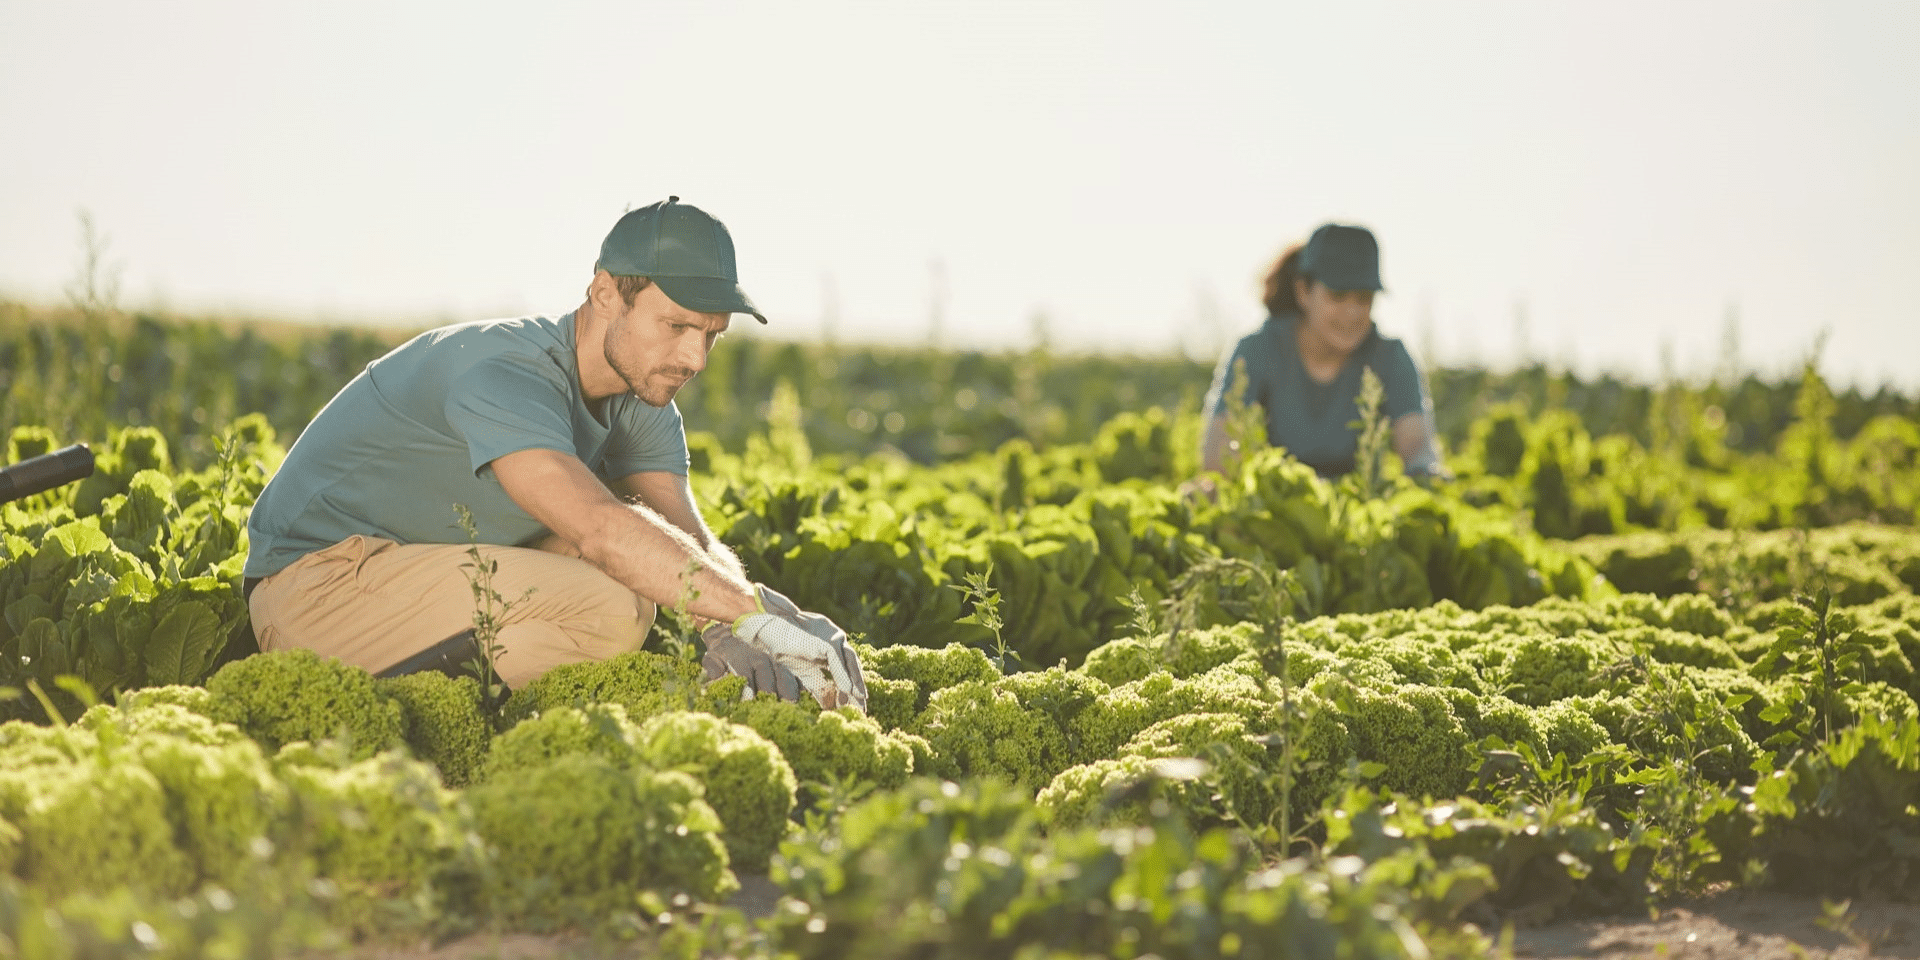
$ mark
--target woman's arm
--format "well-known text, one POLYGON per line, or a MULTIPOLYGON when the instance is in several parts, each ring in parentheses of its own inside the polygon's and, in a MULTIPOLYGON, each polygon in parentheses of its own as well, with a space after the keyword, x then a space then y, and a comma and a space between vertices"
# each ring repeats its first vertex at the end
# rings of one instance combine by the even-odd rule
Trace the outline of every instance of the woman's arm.
POLYGON ((1203 472, 1224 473, 1225 457, 1228 446, 1225 414, 1216 414, 1209 418, 1203 433, 1201 454, 1203 472))
POLYGON ((1413 477, 1451 477, 1441 459, 1430 415, 1423 411, 1403 415, 1395 419, 1392 426, 1394 449, 1402 460, 1406 474, 1413 477))

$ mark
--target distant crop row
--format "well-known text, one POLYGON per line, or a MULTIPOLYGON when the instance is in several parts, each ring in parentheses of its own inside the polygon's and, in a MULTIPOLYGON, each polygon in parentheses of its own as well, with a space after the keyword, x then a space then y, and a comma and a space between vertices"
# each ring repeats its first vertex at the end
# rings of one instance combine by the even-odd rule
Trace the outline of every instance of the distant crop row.
MULTIPOLYGON (((1023 439, 1038 447, 1084 441, 1117 414, 1159 406, 1171 416, 1196 413, 1213 371, 1211 362, 1163 357, 1062 356, 1041 351, 999 353, 792 343, 745 334, 729 338, 679 400, 691 428, 711 433, 732 449, 759 431, 783 384, 801 397, 799 423, 820 453, 861 453, 893 448, 924 464, 993 451, 1010 439, 1023 439)), ((213 429, 247 413, 262 413, 281 436, 291 439, 342 384, 414 330, 247 324, 142 315, 109 318, 0 302, 0 435, 21 424, 44 425, 70 441, 103 442, 115 426, 150 425, 163 431, 185 464, 211 463, 213 429)), ((1505 402, 1532 413, 1566 410, 1594 437, 1622 436, 1652 450, 1683 442, 1704 423, 1732 453, 1767 453, 1796 419, 1800 380, 1749 375, 1728 384, 1646 386, 1612 376, 1585 379, 1538 365, 1503 373, 1475 367, 1428 370, 1440 433, 1451 450, 1465 449, 1474 424, 1505 402)), ((1850 439, 1877 416, 1920 419, 1920 399, 1883 388, 1868 394, 1852 387, 1832 397, 1831 428, 1838 439, 1850 439)))

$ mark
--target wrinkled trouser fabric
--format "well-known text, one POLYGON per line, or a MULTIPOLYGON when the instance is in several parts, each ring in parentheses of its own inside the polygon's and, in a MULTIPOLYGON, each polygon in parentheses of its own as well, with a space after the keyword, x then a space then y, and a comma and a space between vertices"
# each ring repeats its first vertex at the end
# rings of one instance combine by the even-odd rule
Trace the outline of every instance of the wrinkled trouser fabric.
MULTIPOLYGON (((377 674, 473 626, 476 607, 469 545, 399 544, 381 538, 356 536, 305 556, 256 584, 248 601, 254 632, 262 652, 303 647, 377 674)), ((529 548, 482 545, 481 554, 497 564, 491 585, 510 607, 500 618, 496 670, 507 685, 515 690, 560 664, 600 660, 640 648, 656 614, 655 606, 581 559, 529 548)))

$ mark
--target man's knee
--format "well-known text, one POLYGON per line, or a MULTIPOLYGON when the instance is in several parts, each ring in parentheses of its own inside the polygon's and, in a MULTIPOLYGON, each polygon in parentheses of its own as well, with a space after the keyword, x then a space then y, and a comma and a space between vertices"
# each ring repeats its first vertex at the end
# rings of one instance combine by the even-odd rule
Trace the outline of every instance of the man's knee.
POLYGON ((583 593, 578 620, 631 626, 631 649, 638 649, 655 619, 657 609, 653 603, 641 597, 622 584, 603 574, 584 579, 580 587, 583 593))
MULTIPOLYGON (((531 610, 525 622, 543 622, 567 637, 551 655, 569 661, 602 660, 641 649, 655 618, 655 605, 600 571, 590 569, 581 575, 568 579, 565 596, 551 597, 545 609, 531 610)), ((554 638, 536 644, 557 642, 554 638)))

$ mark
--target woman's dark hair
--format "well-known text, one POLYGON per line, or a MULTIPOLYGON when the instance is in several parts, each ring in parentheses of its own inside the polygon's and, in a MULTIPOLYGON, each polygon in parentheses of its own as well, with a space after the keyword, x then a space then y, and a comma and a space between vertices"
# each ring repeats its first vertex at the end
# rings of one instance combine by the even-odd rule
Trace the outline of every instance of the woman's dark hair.
POLYGON ((1305 243, 1294 243, 1286 248, 1277 259, 1266 276, 1262 301, 1271 316, 1301 311, 1295 293, 1295 279, 1312 279, 1298 272, 1298 265, 1305 243))

